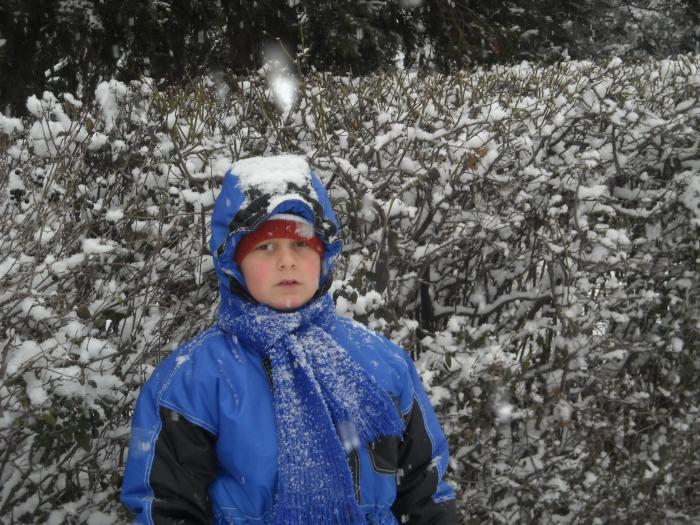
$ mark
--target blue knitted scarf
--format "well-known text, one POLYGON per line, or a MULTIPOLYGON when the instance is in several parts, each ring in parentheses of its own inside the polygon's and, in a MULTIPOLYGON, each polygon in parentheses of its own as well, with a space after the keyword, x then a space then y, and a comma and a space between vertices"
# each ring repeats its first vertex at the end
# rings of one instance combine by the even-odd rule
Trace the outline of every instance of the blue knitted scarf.
POLYGON ((275 512, 275 525, 354 525, 367 523, 356 502, 346 453, 364 443, 375 441, 379 436, 402 435, 403 426, 398 411, 387 394, 368 373, 363 370, 329 334, 336 315, 331 297, 326 294, 293 312, 279 312, 264 305, 254 304, 232 297, 221 308, 218 321, 222 328, 235 334, 244 346, 254 349, 271 362, 279 450, 278 457, 278 488, 275 512))

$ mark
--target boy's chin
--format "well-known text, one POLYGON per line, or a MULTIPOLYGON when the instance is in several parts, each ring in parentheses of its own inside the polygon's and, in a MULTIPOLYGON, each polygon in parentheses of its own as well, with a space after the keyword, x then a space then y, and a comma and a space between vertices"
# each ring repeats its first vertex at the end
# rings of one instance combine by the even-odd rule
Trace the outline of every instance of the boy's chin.
POLYGON ((281 313, 290 313, 295 311, 299 309, 301 306, 283 307, 281 307, 271 306, 271 308, 281 313))
POLYGON ((268 306, 278 311, 283 312, 289 312, 294 311, 302 307, 308 303, 312 299, 294 298, 281 298, 283 299, 276 300, 270 304, 268 306))

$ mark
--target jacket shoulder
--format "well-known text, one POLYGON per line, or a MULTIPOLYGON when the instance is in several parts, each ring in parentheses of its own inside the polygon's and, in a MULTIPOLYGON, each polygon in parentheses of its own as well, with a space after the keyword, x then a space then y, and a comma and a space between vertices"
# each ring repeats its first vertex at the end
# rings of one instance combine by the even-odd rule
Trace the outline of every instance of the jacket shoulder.
POLYGON ((192 422, 216 434, 218 425, 217 392, 221 369, 232 354, 231 346, 223 332, 217 328, 211 328, 197 335, 180 346, 159 364, 143 388, 140 397, 145 397, 156 406, 163 406, 179 413, 192 422))
POLYGON ((346 317, 337 317, 332 332, 333 337, 345 346, 346 344, 359 347, 361 350, 378 353, 385 355, 392 358, 397 358, 402 362, 410 361, 410 357, 403 348, 388 339, 382 335, 370 329, 364 325, 346 317))
POLYGON ((409 355, 405 350, 388 339, 354 320, 338 316, 334 325, 331 335, 342 347, 346 349, 355 360, 395 397, 400 406, 402 413, 407 413, 411 409, 414 393, 411 370, 414 366, 409 355))

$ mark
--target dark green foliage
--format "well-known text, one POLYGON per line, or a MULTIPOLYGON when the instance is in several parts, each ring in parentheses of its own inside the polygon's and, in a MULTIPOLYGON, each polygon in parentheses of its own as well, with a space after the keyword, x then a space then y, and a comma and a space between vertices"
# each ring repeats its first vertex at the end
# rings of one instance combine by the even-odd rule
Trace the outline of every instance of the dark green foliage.
POLYGON ((110 1, 78 0, 38 0, 30 2, 10 0, 0 8, 0 32, 7 40, 2 66, 3 75, 0 79, 0 100, 11 105, 15 112, 22 110, 27 93, 41 94, 44 89, 69 92, 79 95, 92 90, 99 80, 115 77, 128 81, 146 75, 176 83, 209 70, 214 65, 217 46, 211 43, 220 40, 220 31, 225 22, 220 9, 213 2, 143 2, 138 0, 110 1))
POLYGON ((394 1, 354 0, 328 0, 318 1, 304 1, 305 21, 301 27, 303 42, 312 50, 307 62, 322 70, 331 70, 343 73, 365 74, 390 65, 402 43, 402 35, 406 35, 415 30, 415 20, 394 1))
POLYGON ((700 36, 697 29, 700 12, 697 0, 645 0, 633 4, 624 0, 496 0, 488 2, 471 0, 296 0, 222 1, 196 0, 192 2, 124 0, 4 0, 0 6, 0 38, 7 40, 0 50, 0 107, 7 113, 23 113, 27 93, 41 94, 45 89, 82 95, 91 93, 98 81, 113 77, 126 82, 146 75, 176 86, 210 72, 247 73, 260 67, 272 52, 284 54, 303 74, 315 70, 362 74, 394 67, 398 58, 407 66, 436 68, 445 71, 469 65, 530 60, 554 60, 562 57, 585 58, 611 54, 663 56, 697 50, 700 36))
POLYGON ((435 62, 443 68, 459 67, 466 64, 505 62, 527 59, 541 59, 548 60, 559 58, 565 53, 573 57, 593 56, 601 43, 595 41, 596 29, 609 17, 611 9, 604 0, 563 1, 549 0, 499 0, 488 2, 464 0, 427 0, 417 11, 424 28, 424 39, 433 45, 435 62))

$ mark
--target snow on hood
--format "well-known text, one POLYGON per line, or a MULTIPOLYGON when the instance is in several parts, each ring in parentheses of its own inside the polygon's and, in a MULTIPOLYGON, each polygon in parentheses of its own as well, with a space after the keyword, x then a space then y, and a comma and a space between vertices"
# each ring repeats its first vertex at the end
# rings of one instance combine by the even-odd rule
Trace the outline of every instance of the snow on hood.
POLYGON ((284 197, 287 193, 290 185, 300 187, 307 186, 310 180, 309 167, 306 161, 303 157, 288 155, 274 157, 256 157, 238 161, 233 165, 232 170, 239 179, 239 187, 245 192, 254 189, 267 194, 284 197))
POLYGON ((321 267, 319 294, 327 290, 330 284, 334 262, 342 250, 337 219, 333 211, 325 188, 308 164, 304 157, 291 155, 282 155, 271 157, 255 157, 236 162, 225 175, 221 191, 215 203, 212 215, 210 246, 214 264, 220 284, 220 292, 223 298, 230 294, 239 295, 250 299, 243 277, 234 260, 235 249, 241 238, 255 229, 273 215, 282 214, 293 214, 304 218, 314 226, 315 233, 324 242, 325 252, 321 267))

